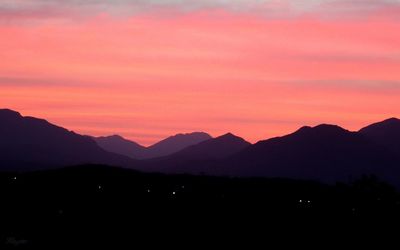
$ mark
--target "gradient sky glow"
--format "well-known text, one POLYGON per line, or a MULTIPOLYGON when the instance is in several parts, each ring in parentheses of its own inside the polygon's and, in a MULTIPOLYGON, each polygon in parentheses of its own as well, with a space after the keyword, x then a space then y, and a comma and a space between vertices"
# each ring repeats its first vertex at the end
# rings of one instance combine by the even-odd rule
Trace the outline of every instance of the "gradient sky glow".
POLYGON ((252 142, 290 132, 303 125, 315 125, 321 123, 333 123, 355 130, 369 123, 400 115, 400 0, 342 0, 338 1, 318 0, 291 1, 285 0, 166 0, 90 0, 1 0, 0 7, 0 106, 17 110, 26 115, 41 117, 82 134, 100 135, 119 134, 146 145, 180 132, 205 131, 215 136, 228 132, 233 132, 252 142))

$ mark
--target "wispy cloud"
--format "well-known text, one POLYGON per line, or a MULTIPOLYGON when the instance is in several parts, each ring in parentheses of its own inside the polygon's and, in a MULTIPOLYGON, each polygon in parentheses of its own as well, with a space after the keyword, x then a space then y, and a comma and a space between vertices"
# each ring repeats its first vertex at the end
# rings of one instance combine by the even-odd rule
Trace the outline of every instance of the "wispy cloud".
POLYGON ((105 13, 118 16, 131 16, 139 13, 156 11, 161 12, 185 12, 208 10, 215 9, 236 12, 248 12, 269 17, 288 17, 312 13, 317 13, 324 17, 329 16, 351 16, 363 14, 382 9, 395 8, 400 8, 400 0, 295 0, 115 0, 111 1, 107 0, 4 0, 0 2, 0 19, 44 18, 65 17, 76 18, 76 16, 98 15, 100 13, 105 13))

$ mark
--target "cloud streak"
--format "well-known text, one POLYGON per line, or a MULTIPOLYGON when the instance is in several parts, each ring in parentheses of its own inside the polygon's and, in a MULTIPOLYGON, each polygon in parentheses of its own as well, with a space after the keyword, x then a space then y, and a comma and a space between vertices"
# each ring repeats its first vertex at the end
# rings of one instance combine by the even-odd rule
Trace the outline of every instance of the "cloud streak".
MULTIPOLYGON (((272 18, 287 18, 311 14, 317 14, 323 17, 353 17, 364 16, 376 11, 391 9, 400 9, 400 0, 303 0, 299 1, 289 0, 167 0, 115 0, 111 1, 107 0, 4 0, 0 2, 0 19, 5 20, 12 21, 24 19, 37 19, 56 18, 71 19, 75 20, 81 17, 103 14, 107 14, 115 16, 126 17, 154 12, 160 15, 175 15, 179 13, 187 13, 200 11, 219 10, 238 13, 251 13, 262 16, 272 18)), ((398 10, 395 10, 393 15, 398 14, 398 10)))

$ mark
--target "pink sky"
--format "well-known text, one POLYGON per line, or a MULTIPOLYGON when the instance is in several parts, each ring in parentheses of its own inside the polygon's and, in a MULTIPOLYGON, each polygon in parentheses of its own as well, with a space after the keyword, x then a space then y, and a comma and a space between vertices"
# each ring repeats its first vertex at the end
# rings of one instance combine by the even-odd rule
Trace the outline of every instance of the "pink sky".
POLYGON ((224 1, 215 6, 211 0, 204 6, 193 5, 194 1, 187 1, 189 8, 184 9, 173 1, 170 5, 153 7, 136 6, 133 12, 121 11, 132 7, 128 0, 118 2, 117 8, 101 5, 80 7, 72 5, 58 7, 45 5, 40 0, 16 1, 0 7, 0 107, 18 110, 25 115, 41 117, 82 134, 100 135, 119 134, 147 146, 167 136, 183 132, 204 131, 216 136, 229 132, 237 134, 252 142, 291 132, 301 126, 332 123, 354 130, 373 122, 400 115, 400 9, 397 1, 382 1, 381 5, 356 5, 354 1, 343 1, 335 4, 322 1, 310 6, 291 6, 282 1, 271 1, 263 5, 267 14, 239 0, 228 6, 224 1))

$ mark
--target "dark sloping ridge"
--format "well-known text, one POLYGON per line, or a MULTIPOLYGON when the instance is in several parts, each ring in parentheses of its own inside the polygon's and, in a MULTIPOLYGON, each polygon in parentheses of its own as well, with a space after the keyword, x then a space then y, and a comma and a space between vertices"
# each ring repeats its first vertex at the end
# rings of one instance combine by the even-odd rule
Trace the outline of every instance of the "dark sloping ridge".
POLYGON ((214 138, 186 148, 174 154, 168 156, 155 159, 148 161, 147 169, 169 173, 191 173, 189 174, 207 173, 208 168, 207 167, 217 161, 224 159, 241 151, 250 146, 251 144, 243 139, 232 134, 229 133, 224 135, 214 138))
POLYGON ((144 155, 147 148, 135 142, 126 139, 118 135, 112 135, 114 136, 98 137, 92 137, 97 143, 100 147, 109 152, 115 153, 127 156, 136 159, 142 159, 144 155))
POLYGON ((161 157, 173 154, 185 148, 199 143, 208 140, 212 138, 209 134, 202 132, 192 132, 194 133, 179 134, 167 138, 151 146, 147 147, 142 146, 135 142, 126 139, 118 135, 109 136, 105 137, 101 137, 93 138, 98 144, 101 147, 107 151, 127 156, 132 158, 139 159, 148 159, 161 157))
POLYGON ((241 138, 230 133, 226 134, 200 143, 186 148, 181 151, 170 156, 173 157, 177 157, 186 158, 191 160, 195 160, 200 159, 200 160, 207 159, 222 159, 237 153, 251 145, 250 143, 241 138))
POLYGON ((400 120, 396 118, 391 118, 381 122, 375 123, 361 129, 358 133, 362 134, 380 145, 381 145, 395 153, 400 155, 400 120))
POLYGON ((119 166, 133 166, 136 162, 127 157, 107 152, 99 147, 90 137, 83 136, 54 125, 44 120, 31 117, 23 117, 17 112, 6 109, 0 109, 0 170, 32 170, 91 163, 98 163, 119 166))
POLYGON ((144 158, 148 159, 170 155, 184 149, 185 148, 202 142, 213 138, 209 134, 202 132, 194 132, 192 133, 182 134, 178 134, 167 138, 147 148, 144 154, 144 158))
POLYGON ((251 146, 222 163, 212 169, 218 174, 224 174, 228 173, 234 176, 256 176, 283 177, 303 179, 311 179, 330 182, 340 181, 347 181, 352 177, 356 177, 363 174, 374 174, 386 178, 391 178, 395 176, 400 176, 400 172, 395 165, 397 158, 391 153, 372 142, 363 135, 355 132, 351 132, 337 126, 324 124, 314 127, 304 127, 292 134, 259 142, 251 146))

